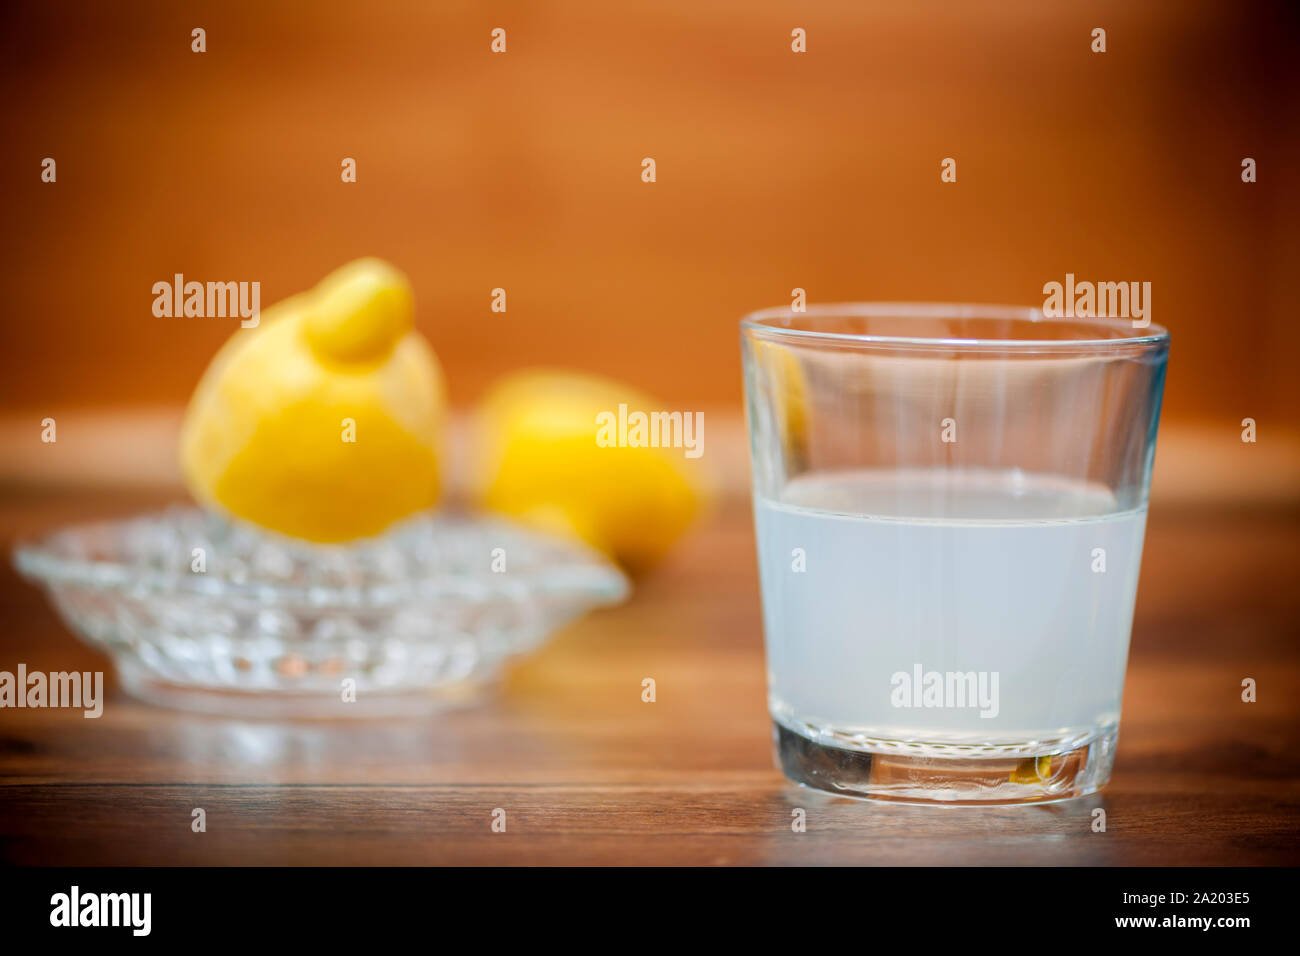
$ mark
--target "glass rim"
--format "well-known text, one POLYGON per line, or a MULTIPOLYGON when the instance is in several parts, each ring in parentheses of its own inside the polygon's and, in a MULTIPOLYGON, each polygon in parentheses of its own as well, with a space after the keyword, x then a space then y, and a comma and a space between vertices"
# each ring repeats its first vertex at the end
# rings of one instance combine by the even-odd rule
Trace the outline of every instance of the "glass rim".
POLYGON ((740 320, 741 329, 766 338, 804 344, 856 344, 944 349, 994 349, 1010 351, 1079 350, 1110 351, 1168 344, 1170 337, 1166 328, 1154 322, 1139 329, 1133 328, 1130 319, 1102 317, 1047 316, 1041 307, 956 303, 896 302, 848 302, 844 303, 809 304, 804 311, 796 312, 788 305, 753 311, 740 320), (798 317, 829 318, 854 316, 905 319, 998 319, 1035 324, 1065 322, 1134 334, 1095 338, 1087 337, 1003 339, 929 335, 890 335, 797 328, 789 327, 790 320, 798 317))

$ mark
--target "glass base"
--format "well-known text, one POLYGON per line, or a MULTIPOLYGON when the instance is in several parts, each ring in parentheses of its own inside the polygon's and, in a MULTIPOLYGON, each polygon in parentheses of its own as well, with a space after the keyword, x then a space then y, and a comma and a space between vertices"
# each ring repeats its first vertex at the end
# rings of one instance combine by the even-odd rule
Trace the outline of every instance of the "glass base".
POLYGON ((331 688, 316 693, 252 691, 169 682, 148 669, 128 660, 118 660, 118 673, 123 689, 131 696, 153 706, 245 719, 296 719, 319 720, 357 718, 409 718, 424 717, 473 703, 483 696, 490 682, 462 682, 431 689, 393 689, 373 690, 362 686, 352 700, 344 701, 339 689, 331 688))
MULTIPOLYGON (((795 783, 845 797, 911 803, 958 805, 999 805, 1049 802, 1083 796, 1097 791, 1108 782, 1111 773, 1118 731, 1114 727, 1091 740, 1058 753, 1025 757, 1016 756, 958 757, 872 752, 846 749, 815 741, 774 721, 774 741, 779 768, 795 783)), ((902 741, 894 743, 901 749, 908 746, 902 741)))

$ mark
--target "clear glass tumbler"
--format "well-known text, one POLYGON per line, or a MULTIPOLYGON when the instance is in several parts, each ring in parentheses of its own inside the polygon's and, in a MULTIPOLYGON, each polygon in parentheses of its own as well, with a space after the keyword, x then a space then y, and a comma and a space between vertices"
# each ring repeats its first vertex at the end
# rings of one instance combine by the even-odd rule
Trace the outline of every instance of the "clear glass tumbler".
POLYGON ((1037 803, 1091 793, 1107 783, 1113 764, 1169 339, 1161 327, 1105 318, 1046 318, 1039 309, 964 305, 858 304, 765 310, 742 320, 742 343, 771 712, 779 764, 792 781, 844 795, 919 802, 1037 803))

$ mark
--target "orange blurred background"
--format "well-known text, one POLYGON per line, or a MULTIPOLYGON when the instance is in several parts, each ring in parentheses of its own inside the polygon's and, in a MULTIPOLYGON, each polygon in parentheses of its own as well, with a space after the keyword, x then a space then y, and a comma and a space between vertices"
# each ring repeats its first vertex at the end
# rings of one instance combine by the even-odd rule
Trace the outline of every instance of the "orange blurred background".
POLYGON ((454 405, 467 406, 505 371, 545 363, 600 372, 651 391, 669 407, 741 409, 737 320, 750 309, 787 303, 795 286, 812 300, 916 300, 1042 303, 1042 285, 1072 272, 1081 279, 1152 282, 1152 317, 1174 335, 1164 422, 1217 436, 1205 446, 1241 454, 1240 419, 1258 419, 1261 443, 1296 443, 1287 420, 1300 398, 1300 339, 1290 288, 1300 256, 1298 9, 1294 4, 1203 2, 786 4, 655 2, 254 3, 10 4, 4 9, 0 83, 5 119, 3 264, 6 311, 0 360, 7 458, 32 453, 43 414, 179 407, 235 321, 153 317, 151 285, 178 272, 193 280, 260 280, 264 307, 357 255, 381 255, 407 271, 416 287, 418 323, 444 361, 454 405), (57 159, 57 184, 41 183, 41 159, 57 159), (507 53, 489 51, 492 28, 507 30, 507 53), (207 30, 207 53, 190 52, 192 28, 207 30), (957 159, 957 183, 939 181, 944 157, 957 159), (1242 158, 1258 161, 1258 183, 1242 183, 1242 158), (341 182, 342 158, 356 158, 358 182, 341 182), (791 52, 792 28, 806 29, 808 53, 791 52), (657 183, 641 182, 642 158, 657 160, 657 183), (494 287, 507 290, 508 312, 489 310, 494 287), (1107 52, 1091 52, 1093 27, 1107 30, 1107 52))

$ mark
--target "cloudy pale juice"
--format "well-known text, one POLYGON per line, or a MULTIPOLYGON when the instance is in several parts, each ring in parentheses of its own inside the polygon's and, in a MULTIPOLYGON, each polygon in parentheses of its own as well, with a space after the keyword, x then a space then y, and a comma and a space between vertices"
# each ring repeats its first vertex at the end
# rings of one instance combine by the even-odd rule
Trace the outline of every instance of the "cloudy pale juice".
POLYGON ((908 746, 917 754, 1048 753, 1089 742, 1117 726, 1146 516, 1145 508, 1121 510, 1105 487, 1021 471, 838 471, 803 476, 786 485, 779 500, 758 499, 755 508, 772 713, 787 729, 850 749, 889 750, 908 746))

